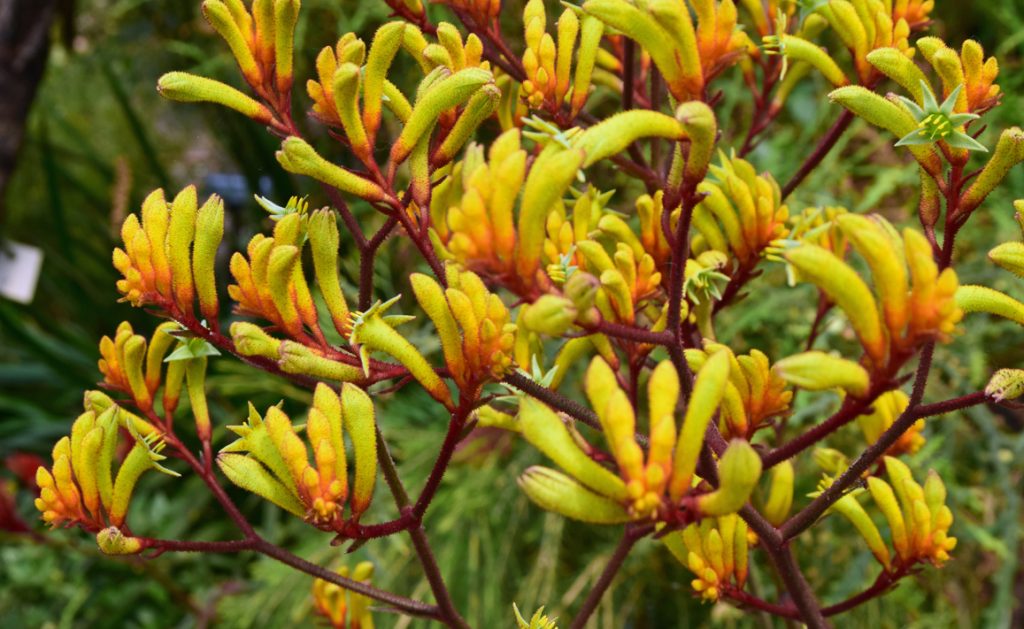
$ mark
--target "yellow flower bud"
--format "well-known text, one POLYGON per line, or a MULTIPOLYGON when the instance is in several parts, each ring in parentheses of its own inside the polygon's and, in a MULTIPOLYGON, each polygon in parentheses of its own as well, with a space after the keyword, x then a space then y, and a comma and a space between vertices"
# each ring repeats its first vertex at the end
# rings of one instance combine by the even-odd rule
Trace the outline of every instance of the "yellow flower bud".
POLYGON ((965 285, 959 287, 956 293, 956 304, 966 313, 983 312, 1000 316, 1020 324, 1024 326, 1024 304, 1019 301, 991 288, 973 285, 965 285))
POLYGON ((1024 394, 1024 370, 1016 369, 1000 369, 992 375, 985 389, 985 394, 997 402, 1001 402, 1005 400, 1015 400, 1024 394))
POLYGON ((762 467, 761 458, 747 441, 737 439, 732 441, 723 454, 719 463, 720 486, 716 491, 698 497, 697 506, 703 515, 718 516, 736 512, 745 504, 760 477, 762 467))
POLYGON ((794 486, 794 468, 791 461, 786 460, 775 466, 772 470, 768 496, 763 507, 762 512, 767 520, 775 526, 780 526, 787 518, 792 506, 794 486))
POLYGON ((577 310, 572 301, 564 297, 549 294, 541 296, 536 302, 527 306, 523 318, 523 324, 532 331, 554 337, 561 336, 571 327, 577 315, 577 310))
POLYGON ((379 201, 384 199, 386 194, 378 185, 331 163, 323 158, 303 139, 292 136, 282 141, 282 150, 277 153, 277 158, 282 167, 289 172, 307 176, 369 201, 379 201))
POLYGON ((591 491, 571 478, 554 470, 538 466, 531 466, 517 480, 518 484, 532 501, 543 509, 557 513, 576 520, 598 524, 621 524, 629 521, 630 517, 619 503, 591 491))
POLYGON ((707 426, 722 400, 729 372, 729 355, 725 352, 718 352, 711 356, 698 372, 677 443, 669 489, 672 500, 677 502, 690 489, 700 450, 703 444, 707 426))
POLYGON ((170 100, 180 102, 207 102, 221 105, 238 112, 262 124, 270 124, 274 117, 266 106, 234 88, 219 81, 183 72, 168 72, 161 76, 157 84, 157 90, 164 97, 170 100))
POLYGON ((524 398, 520 404, 518 422, 523 435, 531 444, 550 458, 569 474, 592 490, 619 502, 625 502, 627 497, 626 486, 620 478, 592 459, 580 448, 556 413, 540 402, 530 398, 524 398))
POLYGON ((824 292, 845 312, 870 357, 877 363, 884 363, 888 349, 881 321, 875 300, 869 288, 850 266, 829 251, 816 245, 804 244, 787 251, 785 256, 788 262, 807 280, 813 283, 824 292))
POLYGON ((819 351, 811 351, 788 357, 775 363, 771 370, 786 381, 804 389, 812 390, 841 389, 858 397, 867 394, 870 382, 869 374, 862 366, 852 361, 819 351))
POLYGON ((374 407, 370 398, 361 388, 346 382, 342 387, 340 402, 345 428, 352 442, 355 461, 355 468, 352 492, 351 506, 354 518, 358 518, 368 507, 371 501, 377 473, 377 433, 374 407))
POLYGON ((130 555, 140 553, 144 548, 142 542, 139 538, 127 536, 120 530, 116 527, 111 526, 103 529, 96 534, 97 545, 102 553, 109 555, 130 555))

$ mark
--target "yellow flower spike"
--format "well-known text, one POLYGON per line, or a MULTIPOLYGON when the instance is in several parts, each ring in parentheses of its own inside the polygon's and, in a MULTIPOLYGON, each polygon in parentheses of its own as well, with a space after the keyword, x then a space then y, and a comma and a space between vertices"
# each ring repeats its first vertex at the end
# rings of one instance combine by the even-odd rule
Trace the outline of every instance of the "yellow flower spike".
POLYGON ((841 514, 851 522, 865 541, 873 555, 886 570, 891 569, 891 558, 889 550, 876 526, 854 495, 848 493, 834 503, 831 510, 841 514))
MULTIPOLYGON (((167 243, 167 233, 170 221, 170 209, 165 199, 163 189, 157 189, 149 194, 142 204, 141 212, 142 220, 142 229, 145 233, 149 243, 167 243)), ((166 247, 158 245, 150 248, 149 264, 153 267, 155 292, 161 295, 170 296, 171 278, 171 271, 167 256, 166 247)), ((130 231, 133 227, 137 229, 138 225, 133 214, 125 222, 122 229, 122 235, 127 236, 126 231, 130 231)), ((127 247, 131 241, 131 238, 125 237, 124 242, 127 247)))
POLYGON ((785 252, 785 259, 807 280, 814 284, 842 309, 849 319, 871 359, 878 364, 884 363, 887 353, 887 345, 881 319, 874 297, 865 283, 848 264, 826 249, 810 244, 803 244, 785 252))
POLYGON ((248 453, 257 461, 268 468, 280 482, 293 494, 296 490, 295 482, 292 478, 286 463, 270 435, 266 424, 251 402, 248 407, 248 416, 245 424, 227 427, 239 437, 236 441, 221 449, 221 454, 236 453, 248 453))
POLYGON ((532 331, 554 337, 560 337, 571 327, 576 318, 578 312, 573 302, 569 298, 549 294, 541 296, 536 302, 527 306, 523 318, 523 324, 532 331))
POLYGON ((121 368, 127 380, 132 397, 142 410, 151 410, 153 401, 144 376, 144 366, 147 343, 144 337, 137 335, 133 335, 124 343, 122 358, 123 362, 121 368))
POLYGON ((148 345, 145 362, 145 380, 146 386, 150 393, 154 394, 159 387, 162 380, 162 371, 164 359, 171 347, 178 340, 171 333, 180 329, 180 325, 175 322, 164 322, 157 327, 148 345))
POLYGON ((231 336, 237 350, 242 356, 259 356, 275 360, 279 358, 281 345, 281 341, 268 335, 260 326, 247 322, 236 322, 231 324, 230 331, 231 336))
POLYGON ((647 9, 658 21, 659 25, 663 27, 671 39, 678 55, 678 63, 682 68, 684 73, 692 84, 691 89, 699 87, 703 80, 703 76, 698 78, 694 70, 701 68, 702 62, 695 30, 688 9, 684 3, 670 0, 654 0, 647 3, 647 9))
POLYGON ((327 386, 319 383, 315 392, 313 406, 309 411, 306 426, 306 437, 312 448, 318 476, 320 496, 338 505, 346 500, 348 493, 348 485, 347 470, 341 424, 342 424, 341 409, 337 397, 327 386))
POLYGON ((100 508, 101 502, 100 481, 99 477, 103 472, 99 465, 104 442, 107 438, 104 428, 95 421, 92 414, 85 414, 89 419, 83 422, 82 417, 78 420, 72 430, 71 447, 72 451, 72 468, 79 487, 82 502, 94 519, 100 520, 102 516, 100 508), (77 436, 75 429, 81 423, 85 425, 79 430, 77 436))
POLYGON ((448 52, 453 68, 462 69, 465 65, 465 56, 464 43, 462 39, 461 34, 455 26, 447 22, 442 22, 438 25, 436 35, 441 46, 448 52))
POLYGON ((107 512, 111 524, 120 528, 124 523, 132 494, 137 483, 142 474, 151 468, 172 476, 180 475, 162 466, 159 462, 166 458, 158 453, 165 447, 163 441, 158 438, 145 437, 135 434, 135 444, 122 463, 114 482, 110 507, 107 512))
POLYGON ((846 0, 832 0, 822 12, 843 42, 851 51, 858 62, 866 56, 869 46, 869 36, 864 26, 871 26, 871 22, 865 22, 858 13, 854 5, 846 0))
POLYGON ((794 487, 794 468, 791 461, 787 460, 781 462, 772 469, 768 495, 761 512, 771 524, 778 527, 786 520, 792 507, 794 487))
POLYGON ((910 542, 903 514, 892 487, 882 479, 875 477, 869 477, 867 481, 869 492, 888 522, 892 536, 893 544, 898 557, 903 560, 912 560, 910 542))
POLYGON ((894 336, 901 334, 907 323, 909 315, 907 270, 899 255, 898 245, 884 228, 872 219, 856 214, 845 214, 837 217, 837 222, 854 248, 867 262, 873 276, 890 334, 894 336))
POLYGON ((191 185, 182 190, 171 203, 170 220, 167 237, 167 258, 170 266, 174 301, 183 314, 191 316, 195 297, 190 250, 195 234, 198 199, 195 186, 191 185))
POLYGON ((718 408, 724 394, 730 366, 729 355, 725 352, 718 352, 710 357, 698 372, 680 432, 674 457, 672 476, 669 489, 671 499, 676 503, 690 489, 700 450, 703 445, 705 433, 709 422, 718 408))
POLYGON ((274 20, 275 24, 274 35, 274 62, 276 86, 280 93, 289 93, 292 86, 293 74, 294 36, 300 8, 300 0, 274 0, 274 20))
POLYGON ((267 273, 269 289, 276 309, 281 319, 285 332, 295 338, 303 337, 304 332, 303 323, 296 308, 293 292, 293 277, 301 254, 297 247, 288 245, 274 247, 269 258, 267 273))
POLYGON ((746 582, 748 567, 748 527, 737 515, 728 515, 717 518, 706 518, 699 524, 691 524, 681 531, 673 532, 661 538, 672 554, 696 576, 691 585, 704 600, 713 602, 718 599, 723 587, 743 588, 746 582))
POLYGON ((570 477, 554 470, 538 466, 531 466, 524 471, 517 480, 520 487, 533 502, 542 508, 576 520, 597 524, 622 524, 632 519, 620 503, 591 491, 570 477))
POLYGON ((462 113, 441 144, 431 156, 431 162, 437 165, 450 163, 470 139, 478 127, 494 113, 499 103, 501 95, 500 89, 492 84, 486 84, 470 97, 462 113))
MULTIPOLYGON (((88 444, 87 460, 95 471, 95 481, 100 503, 104 510, 109 510, 112 501, 113 485, 112 466, 118 443, 117 407, 111 407, 99 414, 96 419, 94 428, 85 436, 91 440, 100 439, 98 447, 94 444, 88 444)), ((92 513, 98 516, 98 510, 92 513)))
POLYGON ((208 443, 212 436, 212 427, 207 402, 205 387, 205 379, 207 364, 206 356, 188 360, 185 369, 187 391, 197 429, 197 434, 201 441, 208 443))
POLYGON ((764 36, 763 41, 767 54, 778 54, 785 58, 786 63, 806 63, 818 71, 827 80, 836 87, 847 86, 850 82, 846 75, 827 51, 815 44, 799 36, 786 34, 764 36))
POLYGON ((923 235, 907 228, 904 232, 904 246, 912 281, 911 308, 911 318, 908 336, 913 340, 930 336, 937 336, 941 339, 947 339, 963 316, 963 312, 957 307, 955 297, 959 284, 955 271, 949 267, 940 274, 932 255, 931 245, 923 235))
POLYGON ((573 77, 571 103, 571 114, 574 118, 582 109, 586 102, 589 95, 592 79, 600 44, 604 31, 604 25, 600 20, 585 14, 580 21, 580 40, 576 55, 576 65, 573 77))
POLYGON ((304 140, 294 135, 282 141, 282 150, 277 152, 277 160, 286 171, 296 174, 307 176, 335 187, 342 191, 372 202, 383 200, 387 195, 377 184, 352 173, 324 159, 304 140))
POLYGON ((222 453, 217 456, 218 466, 231 482, 240 487, 263 498, 298 517, 305 517, 306 509, 296 496, 279 481, 262 465, 257 460, 241 454, 222 453))
POLYGON ((434 324, 440 340, 446 363, 453 376, 457 378, 463 378, 465 369, 462 340, 458 326, 452 314, 451 309, 445 297, 444 290, 435 280, 425 275, 417 273, 410 276, 410 282, 417 300, 434 324))
POLYGON ((218 195, 211 195, 198 211, 196 217, 195 237, 192 255, 192 263, 193 277, 201 314, 209 323, 216 332, 218 328, 219 306, 215 276, 216 256, 223 236, 224 226, 224 203, 218 195))
MULTIPOLYGON (((888 130, 900 139, 917 130, 918 126, 910 112, 896 103, 860 86, 847 86, 835 90, 828 95, 830 100, 841 105, 873 125, 888 130)), ((942 163, 932 144, 907 146, 922 168, 936 177, 942 174, 942 163)))
POLYGON ((1015 400, 1024 394, 1024 370, 1016 369, 1000 369, 993 374, 985 388, 985 394, 993 399, 997 403, 1006 400, 1015 400))
POLYGON ((524 398, 520 404, 518 420, 524 438, 558 465, 574 478, 593 491, 622 503, 627 501, 626 485, 619 477, 592 459, 580 447, 562 421, 552 410, 542 403, 531 398, 524 398))
POLYGON ((237 23, 232 11, 220 0, 205 0, 202 5, 202 11, 205 18, 227 43, 243 74, 250 85, 259 85, 262 81, 262 73, 251 48, 252 42, 245 34, 248 30, 248 24, 241 25, 237 23), (242 30, 242 25, 246 26, 246 30, 242 30))
POLYGON ((673 364, 668 360, 660 362, 652 371, 647 386, 649 410, 649 421, 651 436, 648 463, 663 467, 667 477, 671 470, 671 454, 676 441, 675 414, 680 395, 679 376, 673 364))
POLYGON ((397 296, 385 302, 377 302, 366 311, 361 313, 351 313, 353 318, 349 342, 359 348, 365 374, 369 375, 369 351, 383 351, 402 363, 432 397, 450 409, 454 407, 449 389, 415 346, 397 332, 393 326, 406 322, 412 317, 384 315, 387 310, 397 302, 401 296, 397 296))
POLYGON ((583 151, 573 148, 566 149, 553 142, 545 148, 535 160, 526 178, 521 204, 517 230, 518 234, 517 272, 526 278, 532 278, 539 268, 545 239, 545 220, 552 207, 557 204, 573 182, 586 157, 583 151))
POLYGON ((301 343, 290 341, 285 341, 280 344, 278 352, 279 358, 278 363, 282 370, 287 373, 309 376, 313 378, 341 382, 353 382, 362 380, 366 374, 365 370, 349 364, 327 358, 313 349, 301 343))
POLYGON ((980 44, 972 40, 966 40, 962 46, 961 55, 965 77, 965 95, 967 99, 969 111, 977 113, 990 109, 1000 102, 1001 95, 1000 87, 994 83, 999 71, 999 63, 994 57, 984 58, 984 52, 980 44))
POLYGON ((118 556, 131 555, 140 553, 144 548, 142 540, 138 538, 127 536, 120 530, 116 527, 111 526, 101 530, 96 535, 96 539, 97 545, 101 552, 107 555, 118 556))
POLYGON ((941 508, 945 506, 946 496, 946 488, 940 476, 933 470, 929 470, 923 488, 924 498, 929 509, 932 514, 932 527, 936 529, 937 517, 941 508))
POLYGON ((255 50, 257 58, 263 67, 270 67, 274 64, 275 34, 276 26, 274 18, 274 0, 253 0, 252 13, 255 32, 255 50))
POLYGON ((367 134, 359 109, 359 91, 361 75, 359 67, 353 63, 341 63, 332 77, 332 86, 335 108, 353 152, 362 162, 368 162, 372 157, 372 147, 368 139, 367 134))
MULTIPOLYGON (((723 568, 723 573, 729 575, 734 574, 736 569, 735 558, 735 547, 737 523, 739 520, 739 516, 735 514, 731 514, 717 518, 718 530, 722 544, 723 568)), ((744 539, 743 544, 747 544, 744 539)))
POLYGON ((392 169, 405 160, 422 137, 429 135, 442 113, 467 102, 474 93, 487 84, 494 81, 491 72, 478 68, 467 68, 435 82, 417 100, 410 116, 392 147, 389 159, 392 169))
POLYGON ((291 420, 279 407, 274 406, 267 409, 263 423, 270 441, 284 463, 284 468, 291 480, 290 484, 296 488, 303 499, 310 497, 302 494, 303 489, 309 485, 306 478, 306 471, 309 466, 307 447, 298 436, 291 420))
POLYGON ((714 114, 710 107, 701 101, 683 102, 676 110, 675 117, 682 125, 690 142, 689 152, 685 166, 685 171, 689 179, 694 182, 702 181, 711 162, 718 131, 717 124, 714 114))
POLYGON ((924 73, 918 65, 896 48, 887 47, 871 51, 866 57, 869 63, 898 84, 909 93, 918 104, 924 104, 924 88, 930 89, 930 83, 924 73))
POLYGON ((371 143, 381 123, 381 113, 387 73, 404 39, 406 30, 416 28, 402 21, 385 23, 376 31, 366 59, 366 66, 363 78, 363 124, 371 143))
POLYGON ((656 137, 679 141, 687 136, 681 122, 671 116, 654 111, 637 109, 618 113, 585 130, 574 143, 575 148, 583 151, 586 157, 581 167, 587 168, 597 162, 615 155, 623 151, 631 144, 641 138, 656 137))
POLYGON ((584 387, 585 393, 591 405, 597 412, 598 417, 601 422, 602 431, 607 435, 611 432, 606 423, 606 411, 609 401, 613 392, 620 389, 615 372, 605 357, 597 356, 592 359, 587 369, 584 379, 584 387))
POLYGON ((609 397, 607 405, 603 411, 598 411, 599 415, 604 414, 601 424, 606 427, 605 437, 625 479, 628 484, 637 479, 643 479, 643 453, 635 442, 636 418, 632 405, 626 393, 621 389, 615 388, 609 397))
POLYGON ((110 397, 101 391, 85 391, 83 403, 85 410, 95 412, 99 416, 111 408, 115 409, 118 424, 130 432, 134 431, 144 437, 150 437, 155 433, 160 433, 151 423, 117 405, 110 397))
POLYGON ((309 218, 308 235, 316 277, 316 282, 324 299, 336 330, 341 334, 347 336, 350 311, 340 284, 338 265, 338 252, 340 237, 335 215, 332 210, 325 208, 312 213, 309 218))
POLYGON ((870 377, 867 371, 859 364, 832 354, 818 351, 810 351, 791 356, 777 362, 772 368, 773 372, 788 382, 801 388, 814 391, 833 389, 840 389, 858 397, 866 394, 870 384, 870 377))
POLYGON ((580 20, 573 8, 566 8, 557 21, 557 56, 555 78, 555 88, 554 101, 561 104, 568 93, 570 87, 573 52, 576 47, 576 42, 580 27, 580 20))
POLYGON ((697 507, 703 515, 717 516, 735 513, 745 504, 760 478, 762 467, 760 456, 747 441, 737 439, 732 441, 723 454, 719 462, 720 487, 711 493, 702 495, 697 498, 697 507))
POLYGON ((608 297, 612 300, 615 313, 615 318, 627 324, 632 324, 635 317, 635 306, 629 284, 622 272, 616 269, 609 269, 601 274, 600 279, 601 285, 608 297))
POLYGON ((184 72, 175 71, 163 74, 158 80, 157 89, 161 96, 171 101, 187 103, 206 102, 221 105, 237 112, 262 124, 270 124, 274 117, 266 106, 240 91, 219 81, 184 72))
POLYGON ((1024 303, 991 288, 973 285, 965 285, 958 288, 955 295, 957 305, 966 313, 982 312, 997 315, 1015 322, 1024 326, 1024 303))
POLYGON ((717 528, 710 528, 703 540, 703 547, 706 554, 707 562, 716 575, 722 575, 727 574, 726 570, 722 534, 717 528))
POLYGON ((1020 242, 1008 242, 999 245, 990 251, 988 255, 989 259, 996 264, 1004 269, 1013 273, 1019 277, 1024 278, 1024 243, 1020 242))
POLYGON ((246 44, 250 49, 254 48, 256 44, 252 16, 246 8, 243 0, 219 0, 226 4, 232 19, 238 26, 244 37, 246 44))
MULTIPOLYGON (((856 419, 865 437, 866 442, 870 444, 876 443, 883 433, 894 423, 907 407, 909 403, 909 397, 903 391, 896 390, 885 393, 878 397, 872 406, 872 412, 856 419)), ((925 439, 921 434, 925 424, 924 420, 920 419, 886 451, 893 456, 901 454, 917 452, 924 444, 925 439)))
POLYGON ((961 205, 960 212, 969 213, 979 206, 988 196, 1003 180, 1012 168, 1024 160, 1024 130, 1018 127, 1014 127, 1003 131, 991 158, 977 178, 968 189, 965 194, 961 205))
POLYGON ((375 411, 370 398, 360 387, 347 383, 342 386, 340 398, 344 427, 352 442, 355 461, 355 469, 351 497, 352 518, 357 518, 367 509, 371 501, 376 480, 377 466, 377 441, 375 411))

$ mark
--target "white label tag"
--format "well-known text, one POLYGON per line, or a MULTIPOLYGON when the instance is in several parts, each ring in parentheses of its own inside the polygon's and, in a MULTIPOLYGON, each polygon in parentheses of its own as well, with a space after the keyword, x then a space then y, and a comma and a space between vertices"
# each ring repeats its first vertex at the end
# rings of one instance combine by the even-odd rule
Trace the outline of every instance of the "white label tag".
POLYGON ((34 298, 43 260, 43 251, 36 247, 10 241, 0 242, 0 296, 22 304, 30 304, 34 298))

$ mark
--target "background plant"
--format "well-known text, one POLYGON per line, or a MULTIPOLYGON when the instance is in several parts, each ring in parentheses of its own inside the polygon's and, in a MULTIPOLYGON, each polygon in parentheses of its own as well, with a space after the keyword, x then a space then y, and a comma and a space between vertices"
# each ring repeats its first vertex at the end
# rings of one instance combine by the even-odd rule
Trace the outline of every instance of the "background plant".
MULTIPOLYGON (((787 355, 787 353, 792 353, 792 348, 788 352, 784 351, 768 351, 768 355, 777 356, 787 355)), ((767 352, 767 348, 771 347, 772 343, 765 339, 764 344, 757 344, 756 342, 752 342, 751 344, 758 347, 766 348, 767 352)), ((771 301, 772 300, 768 299, 766 304, 764 307, 766 312, 771 312, 771 301)), ((996 363, 1000 365, 1008 364, 1012 364, 1012 361, 1010 362, 996 363)), ((827 170, 823 169, 818 173, 825 172, 827 175, 827 170)), ((879 142, 885 141, 884 139, 880 137, 879 142)), ((236 412, 235 417, 241 414, 236 412)), ((747 315, 750 317, 756 316, 758 315, 747 315)), ((965 390, 965 388, 961 388, 960 391, 965 390)), ((807 186, 809 190, 812 186, 807 186)), ((1008 223, 1004 223, 1004 227, 1005 225, 1008 223)), ((980 381, 979 384, 983 384, 980 381)), ((544 602, 543 600, 539 602, 544 602)), ((827 180, 827 177, 824 178, 827 180)), ((938 396, 935 398, 938 399, 938 396)), ((514 33, 514 28, 513 31, 514 33)), ((225 361, 220 361, 223 362, 225 361)), ((435 441, 436 443, 436 438, 435 441)), ((1011 573, 1012 575, 1012 570, 1011 573)))

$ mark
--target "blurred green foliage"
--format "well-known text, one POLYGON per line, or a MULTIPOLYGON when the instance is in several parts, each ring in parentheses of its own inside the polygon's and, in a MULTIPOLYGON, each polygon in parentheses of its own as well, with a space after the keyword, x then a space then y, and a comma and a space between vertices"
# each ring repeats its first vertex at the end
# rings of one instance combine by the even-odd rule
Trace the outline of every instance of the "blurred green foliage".
MULTIPOLYGON (((251 123, 212 107, 173 106, 158 99, 155 78, 169 69, 189 70, 238 84, 231 58, 198 14, 198 2, 175 0, 87 0, 80 2, 73 48, 56 46, 34 110, 0 234, 45 249, 44 272, 35 302, 28 308, 0 301, 0 459, 14 452, 44 453, 79 411, 81 391, 98 381, 96 342, 124 319, 151 331, 154 319, 117 301, 110 255, 121 220, 157 185, 175 190, 192 181, 210 193, 209 173, 237 173, 251 190, 264 190, 279 200, 301 191, 273 160, 277 140, 251 123)), ((0 537, 0 627, 309 626, 311 579, 262 557, 167 555, 155 561, 113 560, 100 556, 91 541, 75 531, 32 537, 0 537)), ((595 580, 614 542, 607 531, 573 524, 533 508, 514 484, 515 474, 538 456, 501 435, 483 434, 463 447, 427 517, 426 527, 459 608, 474 627, 510 627, 512 600, 526 611, 542 605, 558 616, 595 580)), ((927 447, 916 456, 919 468, 936 467, 948 484, 960 545, 946 569, 926 572, 836 622, 841 627, 1024 627, 1020 606, 1021 465, 1024 449, 1021 416, 977 409, 929 422, 927 447)), ((899 165, 891 140, 862 126, 849 134, 797 194, 793 209, 813 204, 841 204, 906 222, 912 217, 916 171, 899 165)), ((650 542, 631 555, 612 594, 599 609, 597 626, 646 628, 701 625, 711 618, 722 627, 773 626, 767 618, 743 616, 724 605, 708 608, 690 597, 688 572, 650 542)), ((1003 106, 990 116, 994 129, 1018 123, 1024 100, 1024 0, 980 3, 940 0, 938 32, 952 43, 974 36, 1002 63, 1003 106)), ((250 495, 234 495, 268 537, 328 566, 368 559, 378 564, 374 584, 423 599, 430 596, 407 537, 397 536, 366 545, 349 558, 328 539, 250 495)), ((147 479, 158 491, 141 491, 132 515, 135 528, 161 538, 226 539, 234 532, 195 478, 178 480, 147 479)), ((930 399, 979 388, 993 369, 1024 364, 1024 335, 1013 325, 973 325, 942 353, 930 399)), ((811 324, 813 299, 797 299, 794 292, 757 290, 776 278, 762 279, 720 332, 777 356, 787 353, 811 324)), ((862 588, 874 573, 868 554, 848 543, 849 525, 832 517, 798 541, 809 579, 829 601, 862 588)), ((803 151, 837 114, 823 100, 824 85, 809 85, 795 94, 786 113, 751 159, 783 180, 799 166, 803 151)), ((445 426, 414 393, 382 402, 378 412, 405 479, 426 478, 445 426)), ((1018 169, 961 236, 960 253, 971 262, 957 268, 963 280, 1014 291, 1013 279, 986 264, 983 253, 997 242, 1018 236, 1009 202, 1024 195, 1024 173, 1018 169)), ((297 41, 297 76, 307 76, 315 51, 346 31, 366 32, 387 16, 383 2, 305 0, 297 41)), ((242 417, 247 399, 263 408, 282 399, 297 410, 308 400, 306 393, 229 360, 218 360, 209 381, 221 427, 242 417)), ((240 249, 266 217, 246 195, 229 206, 229 244, 240 249)), ((397 286, 415 255, 390 243, 377 280, 382 292, 397 286)), ((725 119, 743 120, 742 85, 726 81, 725 119)), ((388 499, 379 499, 366 521, 395 517, 388 499)), ((377 614, 381 627, 421 626, 401 617, 377 614)), ((26 520, 35 519, 28 491, 19 492, 19 505, 26 520)), ((791 421, 809 423, 830 409, 811 407, 791 421)), ((754 571, 758 589, 774 588, 770 573, 754 571)), ((519 33, 514 10, 508 10, 507 33, 519 33)), ((851 453, 858 437, 851 427, 836 442, 848 437, 851 453)), ((842 335, 842 326, 827 326, 825 335, 842 335)))

